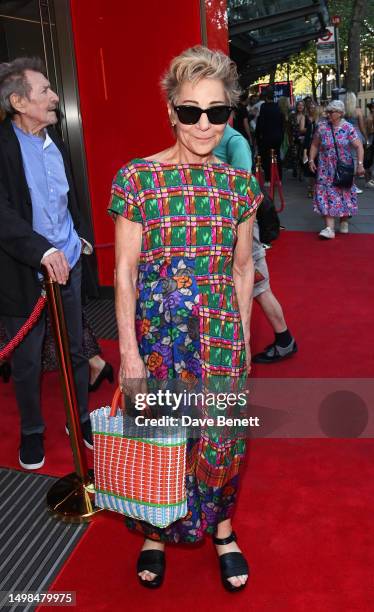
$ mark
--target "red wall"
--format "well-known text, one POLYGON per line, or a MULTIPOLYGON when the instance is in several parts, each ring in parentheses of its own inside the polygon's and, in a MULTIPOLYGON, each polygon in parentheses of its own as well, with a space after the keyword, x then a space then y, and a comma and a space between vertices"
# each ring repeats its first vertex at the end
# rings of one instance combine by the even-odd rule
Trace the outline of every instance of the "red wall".
MULTIPOLYGON (((71 0, 71 8, 81 108, 96 246, 114 242, 114 224, 106 212, 112 177, 119 168, 133 157, 148 156, 172 144, 172 136, 169 126, 166 109, 159 87, 159 79, 173 56, 190 46, 201 43, 199 0, 172 0, 137 2, 118 0, 71 0)), ((221 12, 223 0, 208 0, 208 23, 209 46, 227 50, 227 32, 222 25, 221 17, 214 22, 212 16, 215 4, 221 12)), ((113 285, 114 254, 113 247, 97 248, 99 279, 100 285, 113 285)))
POLYGON ((227 11, 227 0, 205 0, 206 21, 208 44, 209 47, 213 49, 220 49, 226 53, 228 53, 228 34, 227 11))

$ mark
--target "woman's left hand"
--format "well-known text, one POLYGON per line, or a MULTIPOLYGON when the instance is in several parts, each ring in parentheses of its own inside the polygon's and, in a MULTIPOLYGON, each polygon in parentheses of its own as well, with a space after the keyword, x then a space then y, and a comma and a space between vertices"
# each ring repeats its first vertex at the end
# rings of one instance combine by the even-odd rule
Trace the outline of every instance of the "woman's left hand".
POLYGON ((357 176, 362 177, 365 175, 365 171, 363 167, 361 166, 359 166, 356 173, 357 176))

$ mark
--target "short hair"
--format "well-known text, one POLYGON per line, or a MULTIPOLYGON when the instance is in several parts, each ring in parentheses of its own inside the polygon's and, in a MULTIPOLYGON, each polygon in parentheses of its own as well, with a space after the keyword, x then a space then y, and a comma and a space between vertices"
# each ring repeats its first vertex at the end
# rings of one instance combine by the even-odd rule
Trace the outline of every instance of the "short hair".
POLYGON ((22 57, 14 59, 12 62, 0 64, 0 110, 7 115, 13 116, 16 112, 11 103, 10 98, 12 94, 16 94, 22 97, 29 97, 31 87, 24 72, 28 70, 41 73, 45 75, 45 67, 42 61, 39 57, 22 57))
POLYGON ((217 50, 211 50, 203 46, 199 45, 190 48, 186 50, 172 60, 168 69, 161 80, 161 86, 169 102, 175 102, 180 89, 183 83, 187 81, 196 83, 205 78, 221 80, 223 84, 228 101, 230 105, 236 105, 239 99, 241 91, 238 82, 238 74, 236 64, 226 55, 222 52, 217 50))
POLYGON ((265 96, 265 100, 273 101, 274 99, 274 91, 273 87, 269 86, 270 87, 265 88, 264 93, 265 96))
POLYGON ((342 113, 344 116, 345 110, 345 106, 343 102, 339 100, 333 100, 331 101, 330 101, 325 109, 327 111, 336 111, 342 113))

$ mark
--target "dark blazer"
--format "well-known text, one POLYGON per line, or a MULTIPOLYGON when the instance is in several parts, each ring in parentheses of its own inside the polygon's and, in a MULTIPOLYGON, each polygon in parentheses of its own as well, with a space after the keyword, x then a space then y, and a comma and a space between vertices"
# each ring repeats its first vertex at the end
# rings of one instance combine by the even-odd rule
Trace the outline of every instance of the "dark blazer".
MULTIPOLYGON (((0 123, 0 314, 11 316, 28 316, 32 310, 41 292, 41 285, 37 275, 41 270, 40 262, 44 253, 53 246, 48 240, 32 229, 32 202, 24 171, 20 145, 9 118, 0 123)), ((69 185, 68 204, 75 228, 80 236, 86 238, 86 231, 81 227, 80 216, 72 177, 66 153, 62 142, 53 128, 48 128, 49 135, 61 152, 69 185)))
POLYGON ((284 132, 284 123, 283 116, 277 103, 271 102, 266 102, 261 105, 259 116, 256 123, 256 136, 258 143, 264 146, 272 147, 276 148, 280 146, 283 140, 284 132))

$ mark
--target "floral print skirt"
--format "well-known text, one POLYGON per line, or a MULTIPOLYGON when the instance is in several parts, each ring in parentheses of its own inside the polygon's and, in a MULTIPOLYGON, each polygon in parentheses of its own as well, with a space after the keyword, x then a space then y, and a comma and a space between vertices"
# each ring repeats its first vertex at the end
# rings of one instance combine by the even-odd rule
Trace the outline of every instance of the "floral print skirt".
MULTIPOLYGON (((136 327, 139 346, 147 371, 148 383, 158 385, 168 381, 179 380, 187 384, 199 386, 204 383, 204 365, 201 355, 201 322, 199 318, 201 298, 195 275, 195 259, 172 257, 153 262, 141 264, 139 268, 136 319, 136 327)), ((205 533, 214 534, 218 523, 232 517, 238 488, 239 470, 245 455, 246 441, 240 437, 232 439, 215 431, 202 431, 200 437, 188 440, 187 450, 186 483, 188 512, 186 516, 165 528, 158 528, 144 522, 126 517, 125 522, 129 528, 140 532, 147 538, 167 542, 196 542, 202 539, 205 533)))

